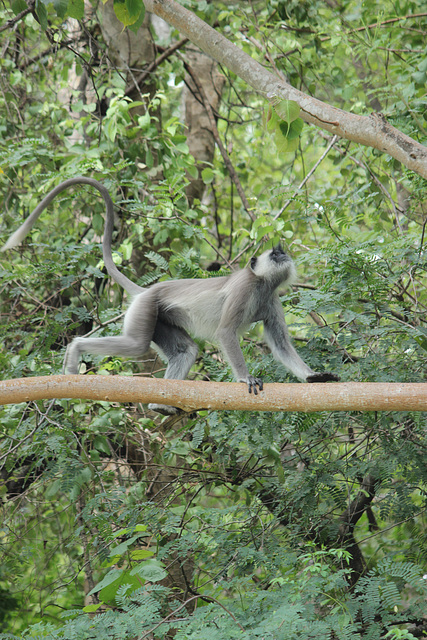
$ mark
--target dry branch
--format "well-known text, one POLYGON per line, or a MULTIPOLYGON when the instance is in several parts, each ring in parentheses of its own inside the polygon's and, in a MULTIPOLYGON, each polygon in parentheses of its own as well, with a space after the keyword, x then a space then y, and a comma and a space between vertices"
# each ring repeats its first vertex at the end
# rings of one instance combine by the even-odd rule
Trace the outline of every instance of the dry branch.
POLYGON ((0 405, 56 398, 71 398, 115 402, 150 402, 174 405, 188 412, 203 409, 262 411, 298 411, 305 412, 330 411, 427 411, 427 383, 352 383, 306 384, 301 383, 279 384, 266 384, 263 391, 256 396, 247 393, 246 386, 241 383, 227 383, 173 380, 122 376, 78 375, 55 375, 48 377, 32 377, 0 381, 0 405))
POLYGON ((368 116, 363 116, 341 110, 301 92, 287 83, 281 78, 273 74, 218 32, 200 19, 196 15, 173 0, 143 0, 147 9, 164 19, 208 55, 241 78, 267 99, 287 99, 296 101, 301 109, 300 117, 305 121, 341 137, 379 150, 388 154, 427 179, 427 148, 389 124, 381 114, 374 113, 368 116))

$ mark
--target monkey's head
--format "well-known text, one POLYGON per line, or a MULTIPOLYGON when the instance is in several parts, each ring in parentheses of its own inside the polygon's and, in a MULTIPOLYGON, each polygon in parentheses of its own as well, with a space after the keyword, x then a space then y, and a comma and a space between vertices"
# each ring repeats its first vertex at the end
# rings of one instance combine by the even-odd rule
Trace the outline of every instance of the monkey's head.
POLYGON ((253 273, 258 277, 271 282, 275 288, 282 284, 291 284, 295 280, 296 274, 294 263, 290 257, 283 249, 280 243, 278 245, 264 252, 260 256, 251 258, 250 267, 253 273))

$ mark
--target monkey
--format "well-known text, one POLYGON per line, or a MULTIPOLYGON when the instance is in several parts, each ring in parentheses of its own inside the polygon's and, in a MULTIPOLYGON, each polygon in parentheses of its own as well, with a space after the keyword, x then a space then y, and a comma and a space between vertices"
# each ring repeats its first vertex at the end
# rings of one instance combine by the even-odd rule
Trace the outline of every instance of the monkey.
MULTIPOLYGON (((80 176, 66 180, 50 191, 22 225, 12 235, 2 249, 4 251, 21 243, 42 212, 60 192, 74 185, 87 184, 98 190, 104 200, 106 211, 102 248, 105 266, 109 275, 133 297, 124 318, 122 335, 103 337, 75 337, 66 349, 63 373, 78 374, 80 356, 85 353, 107 356, 142 357, 152 343, 167 362, 165 379, 185 379, 197 358, 198 346, 189 334, 200 339, 217 342, 229 363, 236 380, 246 384, 249 392, 256 394, 263 389, 263 380, 249 373, 240 345, 239 335, 253 323, 263 321, 264 337, 275 359, 284 364, 287 369, 300 380, 308 382, 339 381, 338 375, 328 372, 314 372, 300 357, 291 342, 278 292, 279 286, 293 284, 296 276, 295 264, 280 243, 251 260, 247 266, 229 275, 198 279, 169 280, 156 283, 147 288, 137 285, 118 270, 112 259, 112 241, 114 222, 114 205, 107 188, 95 179, 80 176)), ((176 407, 151 403, 148 408, 165 415, 174 415, 181 411, 176 407)))

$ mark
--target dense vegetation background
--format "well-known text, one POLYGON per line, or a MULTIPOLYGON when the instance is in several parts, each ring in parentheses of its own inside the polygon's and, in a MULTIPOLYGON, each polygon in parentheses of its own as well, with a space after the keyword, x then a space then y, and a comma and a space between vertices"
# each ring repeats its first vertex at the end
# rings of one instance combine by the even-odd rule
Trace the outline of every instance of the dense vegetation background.
MULTIPOLYGON (((426 418, 419 413, 329 413, 315 414, 212 412, 176 421, 151 414, 145 406, 64 400, 3 407, 0 411, 0 560, 0 638, 161 638, 198 639, 418 638, 427 635, 426 418)), ((282 239, 298 265, 299 280, 292 292, 283 292, 284 310, 298 349, 313 368, 336 371, 344 381, 425 382, 427 358, 426 228, 426 180, 381 152, 337 138, 292 116, 292 124, 228 69, 216 64, 167 24, 142 11, 139 2, 15 1, 0 6, 0 187, 2 195, 1 239, 5 240, 49 190, 62 180, 82 173, 105 183, 117 204, 116 259, 122 270, 143 285, 171 277, 205 277, 247 262, 261 241, 282 239)), ((426 144, 427 16, 416 1, 339 0, 222 2, 185 2, 187 6, 271 71, 311 96, 355 114, 381 113, 397 129, 426 144)), ((106 276, 100 256, 104 204, 93 190, 83 187, 62 193, 21 247, 0 257, 0 374, 3 379, 60 373, 65 346, 76 335, 117 333, 126 304, 122 291, 106 276)), ((153 352, 143 361, 87 358, 82 368, 88 373, 161 376, 164 365, 153 352)), ((255 326, 242 343, 252 372, 268 381, 292 380, 262 345, 260 329, 255 326)), ((231 372, 214 345, 206 344, 190 377, 231 381, 231 372)))

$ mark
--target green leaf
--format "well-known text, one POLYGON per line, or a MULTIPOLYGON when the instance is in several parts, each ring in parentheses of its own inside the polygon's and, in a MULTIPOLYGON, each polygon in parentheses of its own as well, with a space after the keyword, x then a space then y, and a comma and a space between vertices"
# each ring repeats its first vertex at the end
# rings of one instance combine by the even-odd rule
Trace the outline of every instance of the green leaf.
POLYGON ((126 260, 130 260, 133 250, 133 243, 128 240, 127 240, 120 245, 120 250, 124 259, 126 260))
POLYGON ((113 569, 108 572, 106 576, 86 595, 90 596, 98 592, 107 586, 111 584, 119 578, 123 572, 119 569, 113 569))
POLYGON ((130 551, 130 556, 133 561, 140 560, 144 560, 154 555, 154 552, 147 549, 138 549, 131 552, 130 551))
POLYGON ((187 167, 187 171, 191 178, 196 179, 197 179, 198 175, 198 170, 196 166, 195 165, 191 165, 187 167))
POLYGON ((145 562, 139 563, 136 567, 131 570, 130 574, 133 576, 137 575, 147 581, 152 582, 157 582, 163 579, 167 576, 167 573, 163 567, 156 561, 147 561, 145 562))
POLYGON ((294 140, 295 138, 299 138, 300 135, 302 131, 304 125, 304 121, 300 118, 297 118, 297 119, 290 123, 288 132, 287 136, 288 140, 294 140))
POLYGON ((273 225, 271 223, 271 219, 267 216, 258 216, 252 225, 250 236, 258 241, 264 237, 264 236, 268 235, 274 231, 273 225))
POLYGON ((278 116, 283 120, 288 123, 289 123, 297 119, 300 113, 300 108, 297 102, 290 100, 281 100, 275 104, 273 101, 273 106, 278 116))
POLYGON ((26 0, 15 0, 11 3, 11 7, 14 14, 17 15, 22 11, 26 9, 27 9, 27 5, 25 1, 26 0))
POLYGON ((211 184, 214 178, 214 174, 213 170, 209 168, 206 168, 202 170, 201 174, 204 184, 211 184))
POLYGON ((40 22, 41 28, 46 31, 48 25, 47 16, 47 11, 45 6, 41 0, 36 0, 36 3, 35 8, 37 16, 40 22))
POLYGON ((121 529, 116 532, 115 532, 113 537, 118 537, 130 534, 133 534, 137 532, 142 533, 147 531, 147 527, 148 526, 140 524, 134 525, 136 526, 121 529))
POLYGON ((47 487, 46 496, 49 498, 56 497, 59 492, 61 488, 62 483, 60 479, 57 479, 47 487))
POLYGON ((269 112, 269 116, 266 122, 266 125, 267 131, 272 132, 277 128, 280 121, 280 120, 276 112, 274 110, 269 112))
POLYGON ((138 524, 134 527, 130 529, 133 530, 133 531, 143 533, 141 532, 146 532, 148 527, 147 526, 147 525, 138 524))
POLYGON ((103 602, 99 602, 99 603, 85 606, 82 610, 86 613, 92 613, 96 612, 99 608, 103 606, 104 603, 103 602))
POLYGON ((114 142, 117 135, 117 130, 118 130, 116 118, 110 118, 105 128, 105 132, 107 136, 111 142, 114 142))
POLYGON ((144 114, 138 117, 138 124, 141 129, 146 129, 150 125, 151 119, 150 112, 147 110, 144 114))
POLYGON ((67 13, 68 4, 68 0, 53 0, 53 5, 55 10, 57 14, 60 18, 64 18, 67 13))
POLYGON ((97 435, 94 440, 94 448, 100 451, 109 455, 111 455, 111 450, 108 444, 108 440, 105 436, 97 435))
POLYGON ((141 12, 143 5, 143 1, 141 0, 125 0, 125 4, 128 12, 129 14, 132 18, 138 18, 141 12))
POLYGON ((119 576, 115 580, 111 582, 107 585, 102 588, 99 594, 100 599, 104 602, 114 600, 119 588, 123 585, 128 585, 129 590, 133 591, 141 586, 140 580, 137 576, 132 576, 129 571, 123 571, 119 570, 119 576))
POLYGON ((67 13, 69 17, 79 20, 83 19, 84 15, 84 0, 69 0, 67 13))
POLYGON ((145 15, 145 6, 143 5, 139 16, 136 21, 132 24, 128 26, 129 30, 130 30, 135 33, 137 33, 137 32, 142 25, 145 15))
POLYGON ((288 147, 288 141, 287 136, 283 134, 280 127, 276 130, 274 137, 274 139, 276 146, 276 147, 279 152, 283 152, 287 151, 288 147))
POLYGON ((144 6, 141 0, 114 0, 114 11, 119 21, 126 27, 131 25, 137 22, 137 20, 141 19, 141 14, 145 11, 144 6))
POLYGON ((276 146, 279 152, 294 152, 298 147, 299 138, 303 125, 303 120, 299 118, 292 123, 280 122, 275 132, 275 140, 276 146))
POLYGON ((129 539, 110 549, 110 551, 109 555, 112 556, 117 555, 121 555, 126 552, 127 552, 129 546, 130 546, 137 540, 139 536, 135 535, 130 538, 129 539))

